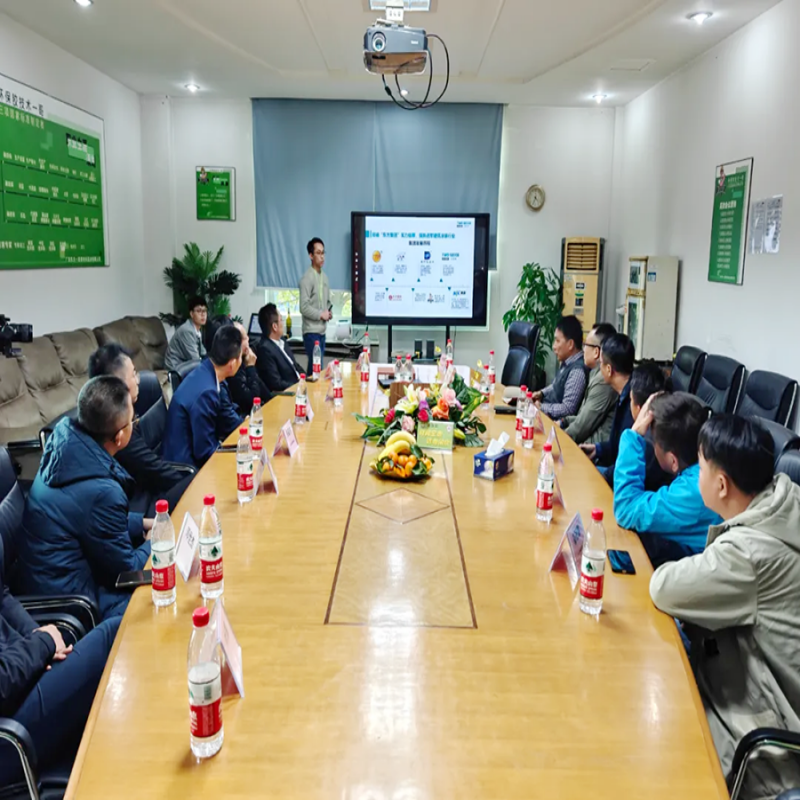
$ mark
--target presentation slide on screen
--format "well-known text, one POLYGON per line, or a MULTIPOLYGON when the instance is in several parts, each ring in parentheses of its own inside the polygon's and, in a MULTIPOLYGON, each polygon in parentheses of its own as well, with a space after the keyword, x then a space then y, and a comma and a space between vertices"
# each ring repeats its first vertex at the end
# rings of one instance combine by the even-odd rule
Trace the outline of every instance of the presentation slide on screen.
POLYGON ((371 317, 439 318, 443 317, 468 318, 472 317, 475 233, 475 221, 471 218, 443 217, 368 217, 366 221, 366 275, 367 281, 366 316, 371 317))

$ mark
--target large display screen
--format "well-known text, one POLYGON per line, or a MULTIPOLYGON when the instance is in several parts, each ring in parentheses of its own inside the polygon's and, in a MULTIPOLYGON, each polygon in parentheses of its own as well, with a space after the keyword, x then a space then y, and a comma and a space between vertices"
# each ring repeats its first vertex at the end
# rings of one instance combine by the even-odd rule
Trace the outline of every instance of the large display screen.
POLYGON ((486 325, 489 238, 489 214, 383 214, 364 212, 352 212, 352 276, 353 320, 354 324, 439 325, 486 325))

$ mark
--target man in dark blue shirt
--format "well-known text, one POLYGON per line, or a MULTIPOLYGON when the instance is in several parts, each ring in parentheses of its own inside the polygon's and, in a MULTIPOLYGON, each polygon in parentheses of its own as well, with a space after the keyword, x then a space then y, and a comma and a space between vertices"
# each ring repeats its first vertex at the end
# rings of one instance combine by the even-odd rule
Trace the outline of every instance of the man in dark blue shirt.
POLYGON ((220 327, 214 337, 208 357, 181 382, 170 403, 163 447, 163 456, 168 461, 187 464, 201 468, 219 446, 220 440, 224 439, 242 423, 243 419, 231 401, 225 381, 236 373, 241 366, 243 341, 241 333, 234 325, 220 327))

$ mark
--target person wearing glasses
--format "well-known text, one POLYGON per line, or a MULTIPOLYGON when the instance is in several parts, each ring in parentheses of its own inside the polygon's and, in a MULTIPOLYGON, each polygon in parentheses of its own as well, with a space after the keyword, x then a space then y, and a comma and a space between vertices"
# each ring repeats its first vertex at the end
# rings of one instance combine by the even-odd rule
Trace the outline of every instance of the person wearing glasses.
POLYGON ((197 366, 206 354, 206 349, 203 343, 202 329, 206 325, 208 314, 206 301, 199 297, 192 297, 189 302, 189 319, 177 328, 169 342, 165 357, 165 366, 167 370, 184 373, 187 368, 191 365, 197 366))
POLYGON ((310 265, 302 277, 299 284, 300 306, 304 346, 308 359, 306 375, 312 375, 314 342, 319 341, 323 357, 325 352, 327 323, 332 319, 329 279, 322 271, 325 263, 325 245, 320 238, 315 237, 308 242, 307 249, 310 265))
MULTIPOLYGON (((160 451, 166 426, 167 412, 162 398, 140 420, 135 416, 133 430, 128 445, 116 454, 115 458, 131 476, 137 486, 130 500, 131 510, 143 512, 148 516, 155 516, 155 503, 160 499, 166 499, 172 511, 188 487, 195 473, 183 465, 179 466, 166 461, 161 456, 160 451)), ((89 359, 89 376, 112 375, 123 381, 128 388, 135 406, 139 393, 139 375, 128 352, 119 343, 110 343, 98 349, 89 359)))
POLYGON ((25 505, 18 568, 22 592, 26 594, 60 595, 85 595, 97 603, 104 620, 123 614, 131 593, 115 590, 116 579, 122 572, 142 570, 150 555, 149 535, 154 520, 130 511, 126 489, 130 489, 131 477, 114 457, 130 443, 134 425, 133 403, 128 387, 116 376, 99 376, 88 380, 78 396, 78 420, 61 419, 46 443, 40 466, 25 505))
POLYGON ((600 367, 601 348, 605 340, 617 332, 610 323, 599 323, 592 328, 583 344, 583 358, 586 368, 590 370, 587 386, 583 401, 576 415, 566 417, 561 420, 561 426, 565 431, 577 444, 602 442, 609 438, 613 421, 617 395, 613 388, 605 382, 600 367))

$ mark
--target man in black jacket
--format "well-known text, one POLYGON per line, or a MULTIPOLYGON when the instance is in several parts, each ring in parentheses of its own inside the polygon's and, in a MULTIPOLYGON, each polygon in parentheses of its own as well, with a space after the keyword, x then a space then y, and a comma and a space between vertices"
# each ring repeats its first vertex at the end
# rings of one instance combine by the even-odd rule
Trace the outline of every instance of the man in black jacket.
POLYGON ((261 379, 273 393, 281 392, 296 384, 303 371, 294 358, 283 338, 284 326, 283 319, 275 304, 269 303, 259 310, 259 325, 263 334, 256 351, 257 359, 256 366, 261 379))
MULTIPOLYGON (((102 623, 74 646, 66 646, 59 630, 53 625, 40 627, 4 585, 2 565, 2 540, 0 540, 0 716, 13 718, 27 729, 34 743, 40 771, 74 757, 109 653, 122 617, 114 617, 102 623)), ((0 751, 0 787, 22 779, 20 760, 7 744, 0 751)))
MULTIPOLYGON (((155 501, 166 498, 172 511, 191 482, 194 475, 163 460, 154 447, 149 444, 138 423, 133 429, 129 444, 117 454, 116 459, 132 477, 136 485, 136 491, 130 499, 130 511, 143 513, 149 518, 155 516, 155 501)), ((89 376, 108 375, 119 378, 127 385, 134 403, 138 397, 139 385, 139 376, 127 351, 118 343, 110 343, 98 349, 89 359, 89 376)), ((145 414, 153 442, 160 443, 163 438, 167 415, 163 399, 145 414)))

